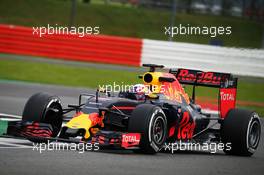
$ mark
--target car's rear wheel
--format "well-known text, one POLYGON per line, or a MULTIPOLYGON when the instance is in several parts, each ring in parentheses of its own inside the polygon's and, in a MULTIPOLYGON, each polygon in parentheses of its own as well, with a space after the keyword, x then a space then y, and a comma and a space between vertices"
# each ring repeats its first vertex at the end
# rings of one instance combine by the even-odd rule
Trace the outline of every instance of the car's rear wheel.
POLYGON ((52 135, 52 137, 56 137, 59 132, 61 128, 62 122, 62 108, 59 97, 45 93, 40 92, 42 93, 37 93, 31 96, 27 102, 24 108, 22 119, 24 121, 31 121, 36 122, 47 123, 51 125, 53 130, 52 135))
POLYGON ((231 109, 228 113, 221 127, 221 136, 222 140, 225 145, 229 143, 231 146, 225 148, 224 152, 228 154, 238 155, 245 156, 249 156, 253 155, 257 148, 260 140, 261 128, 260 120, 258 114, 254 112, 246 110, 240 109, 231 109))
POLYGON ((167 122, 166 117, 163 111, 160 107, 154 105, 148 104, 141 104, 143 105, 138 105, 134 111, 133 111, 129 120, 128 128, 128 132, 135 133, 140 133, 141 135, 140 146, 140 152, 144 153, 153 154, 158 152, 162 147, 167 137, 167 122))

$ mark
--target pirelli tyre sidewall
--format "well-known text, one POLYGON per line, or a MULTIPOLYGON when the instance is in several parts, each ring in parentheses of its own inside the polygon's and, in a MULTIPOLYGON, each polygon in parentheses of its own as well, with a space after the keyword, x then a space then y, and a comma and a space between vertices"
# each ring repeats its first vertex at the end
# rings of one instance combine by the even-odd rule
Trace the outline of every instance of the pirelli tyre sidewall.
POLYGON ((131 116, 129 120, 128 131, 129 132, 141 133, 140 148, 142 153, 153 154, 158 152, 163 146, 167 138, 167 120, 165 115, 163 111, 160 107, 150 104, 144 104, 137 106, 135 110, 133 111, 131 116))
POLYGON ((222 141, 226 144, 231 142, 231 148, 229 149, 224 149, 225 153, 230 154, 242 156, 250 156, 254 154, 259 144, 261 136, 261 126, 260 119, 257 113, 255 112, 242 109, 231 109, 228 113, 221 127, 221 137, 222 141))
POLYGON ((51 124, 52 128, 53 128, 53 132, 52 136, 57 136, 61 128, 62 122, 62 109, 61 102, 58 96, 53 95, 46 93, 40 92, 42 93, 37 93, 31 96, 27 102, 24 108, 22 119, 24 121, 29 121, 46 123, 51 124), (52 111, 55 110, 56 112, 52 111))

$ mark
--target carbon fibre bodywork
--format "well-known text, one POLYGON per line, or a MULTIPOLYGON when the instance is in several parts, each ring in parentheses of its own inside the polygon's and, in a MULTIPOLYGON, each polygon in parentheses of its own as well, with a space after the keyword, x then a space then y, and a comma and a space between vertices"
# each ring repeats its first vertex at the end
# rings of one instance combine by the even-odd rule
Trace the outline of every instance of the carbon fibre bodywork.
POLYGON ((103 94, 98 89, 95 94, 81 94, 79 97, 79 104, 75 105, 69 105, 69 108, 60 110, 59 100, 52 96, 45 95, 36 95, 43 97, 52 108, 44 109, 45 113, 40 118, 44 118, 47 113, 53 116, 60 116, 75 110, 75 115, 61 127, 57 125, 55 128, 61 128, 57 137, 53 137, 54 122, 49 123, 51 119, 45 122, 24 121, 18 122, 10 122, 8 132, 8 134, 25 137, 31 140, 38 139, 69 141, 75 142, 77 137, 80 142, 98 143, 102 146, 106 146, 130 149, 138 148, 151 153, 158 152, 162 147, 164 143, 183 141, 184 142, 215 142, 217 143, 221 141, 221 126, 226 117, 231 109, 235 108, 237 82, 237 78, 233 78, 231 74, 215 72, 203 72, 195 70, 180 69, 176 70, 171 69, 169 73, 163 72, 156 72, 154 68, 161 68, 161 66, 153 65, 147 65, 151 70, 140 77, 147 89, 144 89, 144 97, 142 100, 142 92, 140 98, 137 97, 138 93, 127 91, 121 92, 116 96, 112 96, 108 93, 103 94), (204 113, 199 105, 195 103, 195 90, 196 86, 205 86, 219 88, 219 115, 215 117, 207 113, 204 113), (193 93, 191 99, 187 94, 181 84, 188 84, 193 86, 193 93), (51 102, 56 102, 52 106, 51 102), (53 99, 50 103, 49 99, 53 99), (212 125, 209 124, 214 121, 212 125))

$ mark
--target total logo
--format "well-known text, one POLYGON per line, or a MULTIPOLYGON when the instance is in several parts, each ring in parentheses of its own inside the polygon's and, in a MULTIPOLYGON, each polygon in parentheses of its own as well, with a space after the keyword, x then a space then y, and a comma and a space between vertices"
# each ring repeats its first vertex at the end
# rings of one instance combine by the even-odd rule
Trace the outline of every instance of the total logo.
POLYGON ((222 102, 223 101, 234 101, 235 100, 234 95, 235 94, 230 94, 222 92, 220 94, 222 102))
POLYGON ((131 133, 127 134, 123 134, 122 137, 122 142, 129 143, 139 143, 140 141, 140 134, 134 133, 133 134, 131 133))

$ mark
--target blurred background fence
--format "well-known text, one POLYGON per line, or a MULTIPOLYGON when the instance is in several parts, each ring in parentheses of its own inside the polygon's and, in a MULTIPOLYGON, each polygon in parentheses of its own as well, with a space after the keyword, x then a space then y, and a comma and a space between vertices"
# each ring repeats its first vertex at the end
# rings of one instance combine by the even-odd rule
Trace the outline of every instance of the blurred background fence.
POLYGON ((76 35, 57 34, 40 37, 32 34, 32 28, 9 25, 0 25, 0 52, 25 55, 41 56, 59 59, 84 61, 135 66, 139 66, 144 63, 162 64, 169 68, 176 67, 183 68, 198 69, 208 71, 230 72, 238 75, 242 75, 260 77, 264 77, 264 50, 254 49, 243 49, 223 47, 177 42, 160 41, 156 40, 142 39, 101 35, 89 35, 81 38, 76 35))
MULTIPOLYGON (((131 5, 136 7, 155 8, 159 8, 168 10, 172 9, 174 4, 176 4, 176 10, 179 12, 183 12, 191 14, 193 13, 208 14, 217 15, 234 16, 252 19, 259 20, 264 20, 264 0, 92 0, 93 2, 102 3, 106 4, 113 3, 124 5, 131 5)), ((91 0, 83 0, 83 2, 89 3, 91 0)))

